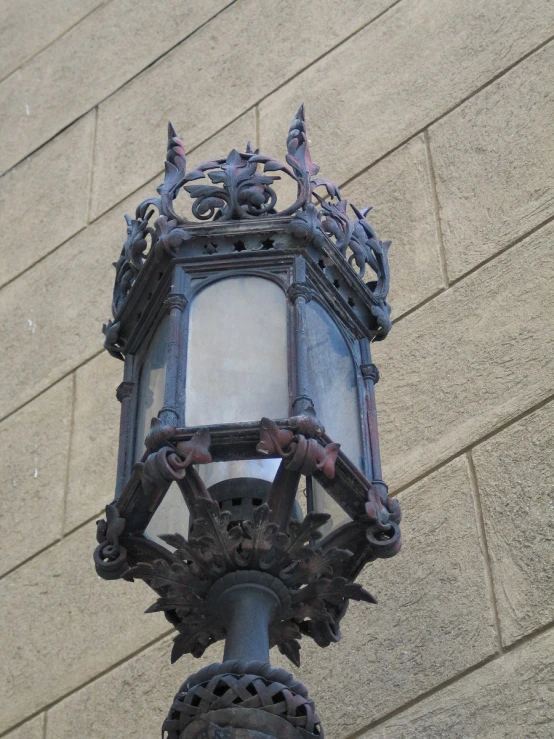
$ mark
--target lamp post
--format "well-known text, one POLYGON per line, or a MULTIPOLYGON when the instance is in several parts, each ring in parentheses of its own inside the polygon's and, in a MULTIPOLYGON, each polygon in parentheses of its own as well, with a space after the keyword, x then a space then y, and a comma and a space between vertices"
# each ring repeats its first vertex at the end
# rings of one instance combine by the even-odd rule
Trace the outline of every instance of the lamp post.
POLYGON ((104 328, 106 349, 124 362, 124 379, 117 391, 121 413, 116 495, 98 526, 95 565, 101 578, 143 579, 159 596, 149 611, 162 611, 177 630, 171 661, 187 653, 199 658, 210 644, 225 639, 223 662, 201 669, 181 686, 163 728, 169 739, 219 736, 305 738, 324 734, 307 689, 284 670, 269 665, 269 648, 275 646, 297 666, 302 635, 324 647, 340 639, 339 625, 350 600, 377 601, 354 580, 366 563, 398 553, 400 510, 381 478, 374 392, 379 373, 371 360, 370 343, 385 338, 389 329, 387 244, 378 240, 363 211, 352 206, 352 219, 337 187, 320 177, 310 157, 302 105, 288 133, 286 165, 247 147, 186 172, 184 146, 170 123, 164 181, 156 196, 139 204, 134 220, 127 215, 127 238, 116 265, 112 320, 104 328), (281 208, 274 187, 279 176, 294 180, 298 194, 294 203, 281 208), (192 219, 178 216, 174 203, 181 189, 192 197, 192 219), (304 477, 305 499, 297 492, 304 477))

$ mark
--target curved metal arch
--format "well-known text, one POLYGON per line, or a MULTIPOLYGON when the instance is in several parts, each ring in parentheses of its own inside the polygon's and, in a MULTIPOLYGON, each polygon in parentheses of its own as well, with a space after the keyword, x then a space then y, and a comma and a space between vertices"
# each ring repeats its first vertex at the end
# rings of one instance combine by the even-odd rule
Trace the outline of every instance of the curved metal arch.
POLYGON ((337 313, 331 309, 329 304, 326 301, 326 297, 314 292, 310 300, 317 303, 333 318, 333 321, 343 336, 348 345, 350 352, 358 368, 361 363, 361 350, 359 351, 359 355, 357 358, 354 352, 355 352, 355 345, 360 339, 353 338, 350 334, 348 328, 340 321, 335 320, 337 313))
POLYGON ((245 267, 224 272, 219 271, 202 279, 197 281, 198 285, 191 284, 187 292, 188 305, 187 310, 191 306, 195 297, 206 288, 216 283, 232 277, 244 277, 251 276, 266 279, 278 285, 286 293, 288 286, 287 281, 274 273, 263 270, 259 268, 251 268, 245 267))

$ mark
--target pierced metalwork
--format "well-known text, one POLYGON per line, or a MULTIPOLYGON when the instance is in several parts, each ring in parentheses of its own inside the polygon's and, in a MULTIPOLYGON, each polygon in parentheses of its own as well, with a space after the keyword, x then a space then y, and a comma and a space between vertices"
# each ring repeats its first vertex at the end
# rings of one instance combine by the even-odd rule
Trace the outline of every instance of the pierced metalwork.
MULTIPOLYGON (((248 145, 245 152, 231 151, 227 157, 207 161, 187 173, 184 144, 170 122, 168 132, 168 144, 164 182, 157 188, 159 196, 145 199, 136 209, 135 219, 127 215, 127 237, 117 262, 112 307, 113 317, 117 317, 130 290, 151 252, 175 254, 175 249, 192 238, 194 233, 190 228, 198 222, 218 222, 259 219, 265 223, 289 217, 288 230, 297 238, 316 245, 326 242, 332 245, 355 271, 360 279, 364 278, 368 265, 376 277, 366 283, 373 299, 372 313, 377 322, 379 338, 383 338, 391 328, 390 307, 387 302, 389 286, 388 249, 391 243, 380 241, 366 218, 369 207, 359 209, 352 205, 353 218, 348 217, 346 200, 342 199, 339 188, 328 180, 316 177, 320 168, 312 162, 307 137, 303 104, 297 112, 288 134, 286 164, 259 153, 248 145), (279 177, 276 172, 294 181, 297 188, 297 197, 293 204, 278 210, 277 195, 272 186, 279 177), (197 221, 188 220, 175 213, 174 202, 182 189, 193 199, 192 212, 197 221), (196 185, 188 184, 207 177, 211 184, 196 185), (159 213, 157 220, 151 221, 156 209, 159 213), (325 200, 317 190, 323 190, 325 200)), ((105 325, 106 349, 119 356, 117 322, 105 325)), ((206 255, 215 254, 216 248, 207 246, 206 255)))
MULTIPOLYGON (((266 715, 283 718, 292 726, 302 731, 301 736, 323 737, 323 730, 313 702, 308 696, 308 692, 304 685, 283 669, 275 668, 266 663, 235 660, 212 665, 189 677, 178 692, 162 730, 167 739, 180 739, 183 731, 199 717, 214 711, 231 710, 237 715, 249 711, 263 711, 266 715)), ((261 729, 259 717, 254 716, 256 728, 261 729)), ((262 720, 265 725, 265 716, 262 720)))
MULTIPOLYGON (((210 590, 224 576, 234 572, 258 570, 280 580, 289 592, 291 605, 271 627, 271 642, 296 665, 300 664, 300 637, 305 633, 323 647, 340 637, 339 624, 350 599, 376 603, 375 598, 352 579, 364 563, 380 557, 390 557, 400 549, 400 510, 396 501, 380 494, 376 487, 368 486, 364 517, 318 542, 321 537, 319 530, 329 519, 328 514, 310 513, 300 522, 287 519, 281 527, 276 521, 268 504, 257 506, 250 521, 233 522, 229 512, 222 511, 190 464, 211 461, 208 431, 200 430, 187 442, 168 443, 176 428, 154 424, 148 444, 162 447, 149 455, 145 463, 137 468, 142 474, 142 486, 145 494, 155 497, 172 481, 178 481, 191 511, 192 528, 188 541, 181 535, 168 533, 160 538, 176 550, 173 554, 166 552, 163 559, 139 563, 130 568, 118 538, 124 532, 125 522, 114 505, 107 507, 108 523, 99 522, 102 543, 95 558, 98 574, 142 579, 161 595, 148 612, 164 612, 179 631, 172 653, 172 662, 188 652, 199 658, 210 644, 225 637, 225 625, 215 617, 209 602, 210 590)), ((331 442, 324 445, 317 439, 279 427, 268 419, 261 419, 258 452, 281 457, 283 473, 277 475, 267 499, 294 496, 299 475, 288 481, 288 490, 282 490, 281 478, 285 471, 334 478, 339 445, 331 442)), ((320 430, 312 419, 292 419, 294 425, 306 432, 320 430)))

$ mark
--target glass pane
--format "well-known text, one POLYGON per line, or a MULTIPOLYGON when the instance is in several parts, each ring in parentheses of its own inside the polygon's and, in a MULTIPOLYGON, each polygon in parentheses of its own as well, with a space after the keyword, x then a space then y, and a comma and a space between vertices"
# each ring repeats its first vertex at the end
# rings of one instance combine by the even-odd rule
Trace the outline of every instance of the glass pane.
POLYGON ((144 440, 150 428, 151 419, 156 416, 164 403, 164 398, 168 343, 168 336, 169 316, 165 316, 160 323, 155 333, 145 357, 140 377, 138 403, 136 431, 136 455, 137 459, 141 457, 144 451, 144 440))
POLYGON ((220 462, 197 466, 197 470, 207 488, 208 488, 224 480, 248 477, 272 482, 280 464, 280 459, 252 459, 248 460, 238 460, 226 462, 220 462))
POLYGON ((189 512, 177 483, 172 483, 159 506, 155 512, 144 532, 145 537, 173 551, 175 550, 158 537, 164 534, 173 534, 178 533, 187 539, 189 532, 189 512))
POLYGON ((213 499, 217 501, 221 509, 230 513, 232 521, 252 520, 255 508, 265 502, 272 482, 280 464, 280 459, 249 459, 215 463, 199 466, 198 471, 213 499))
POLYGON ((320 530, 325 535, 345 523, 351 520, 347 513, 334 501, 320 484, 314 480, 313 483, 313 496, 314 510, 318 512, 330 514, 331 518, 320 530))
MULTIPOLYGON (((325 427, 327 434, 336 442, 341 444, 341 449, 355 465, 364 470, 360 411, 356 370, 353 358, 346 340, 334 321, 321 305, 313 300, 306 305, 308 354, 308 373, 311 394, 318 417, 325 427)), ((313 484, 314 509, 318 511, 328 513, 332 516, 331 520, 322 530, 324 534, 351 519, 314 479, 313 484)))
POLYGON ((288 416, 289 403, 287 362, 286 297, 282 289, 270 280, 252 276, 240 276, 227 278, 212 284, 200 292, 191 303, 188 345, 185 420, 187 426, 254 421, 260 420, 264 416, 272 418, 284 418, 288 416))
POLYGON ((324 424, 327 433, 333 441, 341 444, 341 449, 357 467, 363 470, 363 453, 360 412, 355 364, 348 345, 343 335, 331 317, 316 301, 312 300, 306 305, 308 356, 308 375, 311 394, 319 420, 324 424))

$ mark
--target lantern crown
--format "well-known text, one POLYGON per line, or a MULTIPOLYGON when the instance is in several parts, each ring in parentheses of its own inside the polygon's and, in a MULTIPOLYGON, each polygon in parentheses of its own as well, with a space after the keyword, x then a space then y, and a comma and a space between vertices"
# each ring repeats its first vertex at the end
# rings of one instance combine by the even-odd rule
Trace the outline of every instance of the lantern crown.
MULTIPOLYGON (((383 339, 391 329, 390 309, 387 298, 389 288, 388 241, 380 241, 366 217, 371 208, 350 205, 342 197, 338 186, 326 179, 318 176, 319 166, 312 162, 307 135, 303 103, 295 114, 287 136, 286 164, 262 154, 248 143, 244 152, 233 149, 227 157, 209 160, 187 172, 185 147, 172 123, 168 123, 168 144, 163 182, 157 189, 158 197, 149 197, 138 205, 134 218, 126 214, 127 236, 117 263, 112 306, 113 317, 117 318, 133 285, 148 259, 164 253, 174 257, 178 247, 196 244, 199 234, 230 233, 240 220, 243 229, 283 229, 299 242, 310 246, 323 275, 338 292, 343 278, 336 266, 337 261, 344 263, 362 288, 361 300, 370 306, 373 339, 383 339), (274 184, 282 178, 296 185, 296 200, 282 208, 274 184), (175 202, 182 190, 192 198, 192 218, 184 218, 176 212, 175 202), (371 269, 372 277, 367 278, 367 266, 371 269)), ((104 328, 106 349, 118 355, 117 329, 112 321, 104 328)), ((269 238, 253 247, 239 240, 232 243, 232 250, 238 252, 252 248, 262 251, 280 247, 269 238)), ((218 247, 207 243, 202 256, 214 256, 218 247)), ((346 292, 343 296, 352 307, 355 298, 346 292)))

